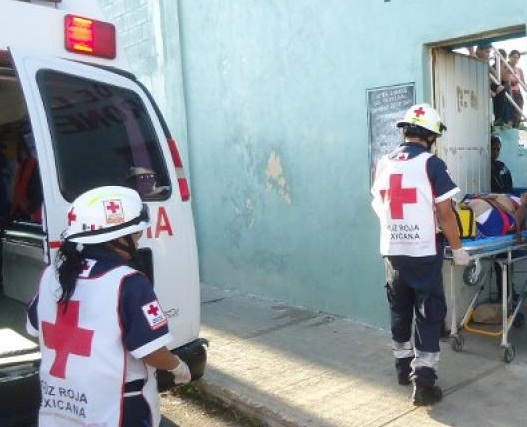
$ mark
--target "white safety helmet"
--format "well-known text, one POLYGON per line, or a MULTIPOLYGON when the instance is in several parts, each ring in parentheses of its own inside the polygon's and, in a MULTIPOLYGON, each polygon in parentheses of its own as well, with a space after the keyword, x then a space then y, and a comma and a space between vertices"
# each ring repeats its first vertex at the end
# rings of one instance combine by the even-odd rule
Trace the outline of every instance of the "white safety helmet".
POLYGON ((443 131, 446 130, 446 126, 442 122, 438 112, 428 104, 424 103, 425 104, 417 104, 411 107, 406 113, 404 118, 396 123, 397 127, 404 127, 410 125, 418 126, 430 131, 438 136, 441 136, 443 131))
POLYGON ((143 203, 138 193, 133 189, 117 186, 103 186, 88 191, 77 197, 72 203, 67 215, 68 225, 62 236, 64 240, 84 244, 95 244, 109 241, 144 230, 150 226, 148 206, 143 203))

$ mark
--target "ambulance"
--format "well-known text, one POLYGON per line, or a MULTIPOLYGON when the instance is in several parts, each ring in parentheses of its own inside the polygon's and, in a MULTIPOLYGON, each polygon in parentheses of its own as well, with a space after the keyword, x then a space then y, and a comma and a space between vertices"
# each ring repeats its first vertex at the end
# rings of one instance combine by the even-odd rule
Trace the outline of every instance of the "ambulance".
MULTIPOLYGON (((67 208, 75 197, 92 188, 105 185, 125 185, 136 189, 150 208, 152 225, 143 236, 139 253, 145 273, 151 278, 163 309, 168 317, 174 340, 169 347, 189 364, 194 380, 203 374, 206 362, 206 340, 200 338, 200 300, 198 260, 189 186, 177 144, 150 93, 130 72, 123 50, 117 39, 115 26, 105 21, 96 0, 66 0, 44 1, 0 0, 0 183, 0 224, 2 228, 2 288, 0 302, 0 427, 16 426, 34 421, 40 403, 38 369, 40 357, 37 343, 25 334, 25 307, 36 292, 40 274, 46 265, 54 262, 62 231, 67 227, 67 208)), ((160 389, 166 387, 170 379, 159 374, 160 389)))

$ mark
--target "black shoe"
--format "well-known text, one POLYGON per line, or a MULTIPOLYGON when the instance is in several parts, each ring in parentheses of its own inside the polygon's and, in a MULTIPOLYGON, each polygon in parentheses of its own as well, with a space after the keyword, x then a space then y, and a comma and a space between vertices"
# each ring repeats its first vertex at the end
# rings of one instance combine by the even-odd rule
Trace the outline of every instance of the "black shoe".
POLYGON ((414 357, 410 357, 408 358, 402 358, 396 359, 395 364, 396 369, 397 373, 398 384, 404 386, 409 385, 411 382, 409 378, 411 371, 410 364, 414 357))
POLYGON ((425 406, 432 405, 442 400, 442 389, 438 386, 426 386, 418 383, 414 383, 414 387, 412 395, 412 401, 415 406, 425 406))

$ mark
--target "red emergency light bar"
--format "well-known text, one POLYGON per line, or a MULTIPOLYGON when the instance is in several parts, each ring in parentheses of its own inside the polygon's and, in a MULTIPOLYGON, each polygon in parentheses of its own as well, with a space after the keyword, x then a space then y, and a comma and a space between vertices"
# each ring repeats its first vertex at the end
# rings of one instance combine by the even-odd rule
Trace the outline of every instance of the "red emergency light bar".
POLYGON ((116 35, 115 26, 109 23, 73 15, 69 14, 65 16, 65 49, 71 52, 89 55, 103 58, 114 59, 116 56, 116 35))

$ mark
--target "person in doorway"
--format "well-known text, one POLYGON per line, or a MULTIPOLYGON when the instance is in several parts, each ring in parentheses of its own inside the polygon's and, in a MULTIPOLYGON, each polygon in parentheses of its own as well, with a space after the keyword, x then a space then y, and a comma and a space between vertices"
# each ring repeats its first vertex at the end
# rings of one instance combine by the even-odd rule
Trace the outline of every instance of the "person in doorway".
POLYGON ((511 96, 511 85, 512 73, 506 64, 507 54, 504 49, 498 49, 496 54, 495 61, 490 70, 494 70, 494 75, 499 78, 500 84, 496 87, 503 87, 505 90, 497 92, 493 99, 494 117, 495 121, 494 126, 504 126, 508 128, 512 127, 513 123, 513 107, 507 95, 511 96), (499 54, 499 74, 498 71, 498 52, 499 54))
POLYGON ((136 191, 128 188, 109 186, 89 190, 74 200, 68 212, 68 225, 54 265, 48 267, 41 278, 39 292, 28 308, 27 332, 39 337, 42 359, 40 369, 40 378, 42 386, 42 403, 39 415, 39 427, 71 427, 81 425, 98 425, 126 427, 158 427, 160 418, 159 401, 154 369, 172 371, 175 384, 190 382, 191 375, 187 365, 165 347, 172 339, 167 326, 168 322, 155 294, 152 283, 141 273, 130 266, 136 254, 139 240, 143 232, 150 224, 148 209, 136 191), (68 390, 64 395, 58 390, 68 390))
MULTIPOLYGON (((502 81, 504 76, 500 76, 495 62, 493 65, 489 67, 490 77, 490 95, 492 99, 494 116, 494 122, 496 126, 508 125, 512 124, 512 109, 506 97, 508 85, 502 81)), ((491 43, 483 42, 478 44, 475 51, 475 57, 489 63, 493 52, 493 47, 491 43)), ((500 70, 504 69, 500 66, 500 70)), ((509 77, 505 76, 505 80, 509 77)))
MULTIPOLYGON (((509 54, 509 64, 513 72, 510 82, 511 84, 511 95, 513 99, 518 106, 520 110, 523 110, 524 101, 520 85, 521 84, 525 85, 524 74, 522 69, 518 65, 520 57, 520 53, 517 49, 512 49, 509 54)), ((523 119, 522 114, 514 108, 513 111, 513 126, 517 128, 520 124, 523 119)))
POLYGON ((387 284, 387 295, 391 313, 391 329, 398 382, 402 385, 413 383, 413 405, 420 406, 436 403, 442 399, 442 390, 436 383, 440 349, 439 345, 441 330, 446 313, 446 303, 442 283, 443 237, 451 244, 454 262, 458 265, 468 265, 471 261, 469 255, 461 246, 456 219, 451 198, 460 190, 451 178, 443 161, 430 152, 432 146, 445 129, 437 112, 429 104, 419 104, 411 107, 397 126, 403 129, 404 141, 397 149, 381 158, 377 164, 372 191, 372 206, 380 221, 380 251, 385 260, 387 284), (412 341, 412 324, 415 319, 414 345, 412 341), (441 233, 435 228, 438 221, 441 227, 441 233))
POLYGON ((511 172, 504 163, 498 160, 501 148, 501 139, 497 136, 491 136, 491 193, 511 194, 513 190, 513 182, 511 172))

